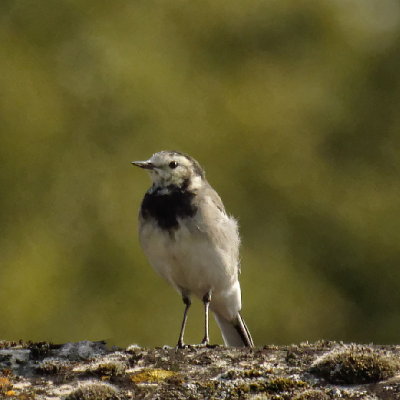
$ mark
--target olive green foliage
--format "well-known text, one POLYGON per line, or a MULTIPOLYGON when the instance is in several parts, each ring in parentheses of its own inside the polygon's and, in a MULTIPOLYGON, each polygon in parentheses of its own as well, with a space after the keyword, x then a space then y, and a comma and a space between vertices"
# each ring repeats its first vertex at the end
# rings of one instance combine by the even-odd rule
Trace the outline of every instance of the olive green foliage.
MULTIPOLYGON (((0 229, 0 338, 12 340, 50 340, 56 343, 79 340, 107 340, 119 345, 135 343, 150 346, 176 343, 183 306, 178 295, 151 270, 140 249, 137 238, 137 210, 150 181, 144 172, 130 166, 130 160, 145 159, 162 148, 188 152, 206 167, 208 180, 219 191, 229 212, 239 218, 243 240, 241 252, 243 312, 256 343, 284 343, 321 338, 385 343, 397 341, 399 328, 400 202, 400 6, 393 0, 315 2, 311 0, 253 1, 154 1, 2 0, 0 4, 0 132, 0 229)), ((196 303, 190 315, 186 341, 197 343, 202 339, 202 307, 196 303)), ((214 324, 211 339, 222 342, 214 324)))

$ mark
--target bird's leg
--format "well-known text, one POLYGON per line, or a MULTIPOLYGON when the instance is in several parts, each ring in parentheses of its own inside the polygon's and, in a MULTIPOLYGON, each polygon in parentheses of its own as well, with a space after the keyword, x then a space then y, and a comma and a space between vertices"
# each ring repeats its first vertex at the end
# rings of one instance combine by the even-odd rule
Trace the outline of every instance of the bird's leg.
POLYGON ((183 338, 187 320, 187 317, 188 311, 191 305, 191 301, 189 296, 183 294, 182 297, 183 303, 184 301, 185 307, 184 314, 182 323, 179 337, 178 341, 177 348, 183 348, 184 346, 183 338))
POLYGON ((209 306, 211 299, 211 291, 209 291, 203 296, 203 300, 205 311, 205 334, 201 344, 207 346, 209 343, 209 326, 208 322, 209 306))

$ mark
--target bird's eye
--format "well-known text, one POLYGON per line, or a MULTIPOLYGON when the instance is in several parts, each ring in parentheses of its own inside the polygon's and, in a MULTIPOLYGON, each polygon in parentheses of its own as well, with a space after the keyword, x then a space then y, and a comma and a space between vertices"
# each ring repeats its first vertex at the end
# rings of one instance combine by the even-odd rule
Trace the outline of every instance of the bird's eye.
POLYGON ((169 163, 169 167, 172 169, 175 169, 178 165, 178 163, 174 161, 172 161, 169 163))

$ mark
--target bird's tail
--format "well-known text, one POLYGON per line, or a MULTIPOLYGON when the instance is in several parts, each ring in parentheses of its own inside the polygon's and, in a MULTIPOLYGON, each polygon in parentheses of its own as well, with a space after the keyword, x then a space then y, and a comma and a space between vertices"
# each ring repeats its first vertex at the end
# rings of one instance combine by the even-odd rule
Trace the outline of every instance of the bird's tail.
POLYGON ((250 333, 241 315, 238 313, 237 317, 230 321, 229 321, 220 315, 214 312, 215 319, 221 330, 222 335, 224 342, 226 346, 241 347, 255 347, 250 333))

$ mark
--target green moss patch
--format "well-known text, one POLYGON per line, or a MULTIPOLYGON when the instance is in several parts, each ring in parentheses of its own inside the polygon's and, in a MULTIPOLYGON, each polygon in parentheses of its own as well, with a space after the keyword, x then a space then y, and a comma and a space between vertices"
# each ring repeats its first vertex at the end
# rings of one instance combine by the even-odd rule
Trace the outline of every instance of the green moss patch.
POLYGON ((295 380, 294 380, 290 378, 278 377, 279 378, 272 379, 268 381, 265 385, 266 392, 267 391, 272 392, 276 392, 291 391, 289 390, 305 387, 307 386, 307 383, 303 381, 295 380))
POLYGON ((178 375, 176 372, 160 369, 146 369, 132 375, 131 380, 135 383, 158 383, 177 376, 178 375))
POLYGON ((302 381, 292 379, 290 378, 279 377, 266 381, 259 381, 238 385, 235 389, 236 394, 240 395, 244 395, 252 393, 273 393, 292 392, 297 389, 306 387, 309 385, 307 383, 302 381))
POLYGON ((64 400, 119 400, 120 398, 116 389, 109 385, 103 384, 94 383, 92 384, 86 385, 79 388, 70 393, 64 400))
POLYGON ((44 361, 39 363, 37 367, 36 366, 36 371, 38 374, 49 375, 55 375, 64 374, 69 371, 72 370, 72 366, 68 363, 63 361, 55 360, 46 360, 44 361))
POLYGON ((322 391, 318 390, 310 389, 296 395, 292 400, 329 400, 330 398, 327 394, 322 391))
POLYGON ((121 376, 125 373, 126 367, 124 363, 116 361, 115 362, 111 361, 110 362, 102 363, 93 368, 92 371, 95 374, 101 376, 105 376, 112 377, 121 376))
POLYGON ((336 384, 361 384, 377 382, 394 376, 399 369, 399 361, 393 357, 372 349, 361 346, 349 346, 348 348, 340 351, 334 350, 328 353, 315 362, 311 368, 310 372, 327 380, 328 382, 336 384))

